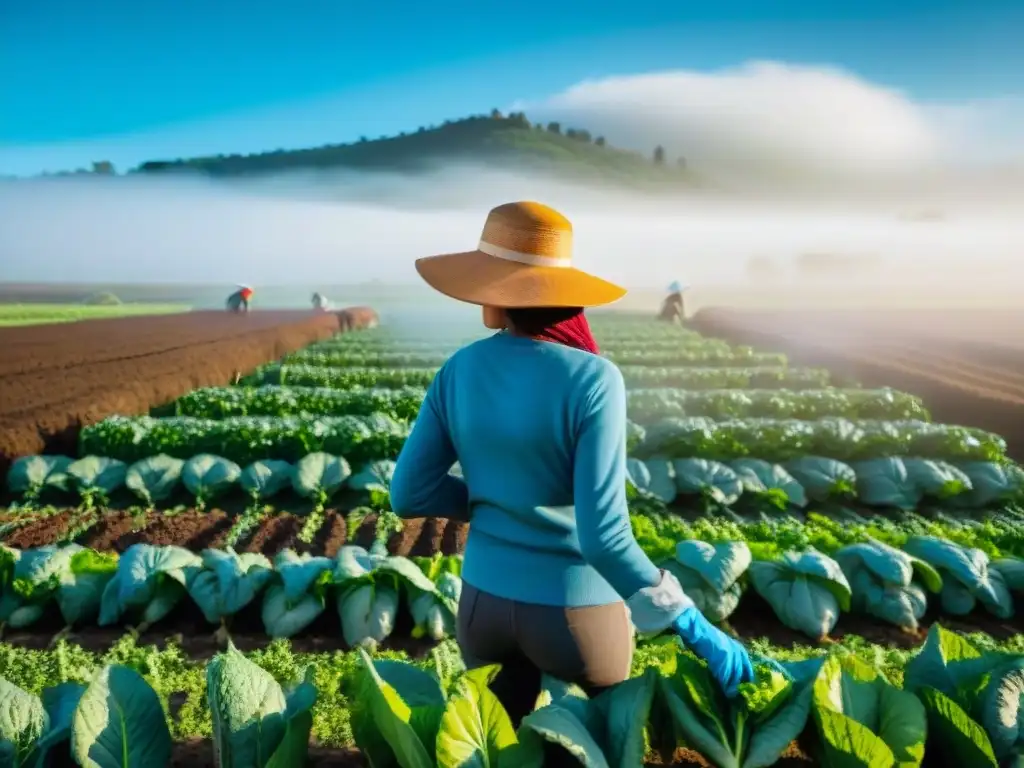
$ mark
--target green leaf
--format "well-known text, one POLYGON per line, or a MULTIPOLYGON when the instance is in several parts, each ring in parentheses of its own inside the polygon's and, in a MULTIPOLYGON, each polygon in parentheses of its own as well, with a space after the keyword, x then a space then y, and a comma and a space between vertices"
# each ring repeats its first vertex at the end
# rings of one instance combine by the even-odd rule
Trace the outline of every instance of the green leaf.
POLYGON ((184 461, 164 454, 159 454, 141 460, 128 467, 125 477, 125 486, 145 502, 150 503, 165 500, 172 495, 181 479, 184 461))
MULTIPOLYGON (((360 719, 359 727, 365 732, 371 729, 379 732, 381 741, 387 744, 402 768, 435 768, 433 749, 428 749, 412 725, 413 710, 391 683, 385 681, 368 655, 360 648, 360 657, 363 673, 363 685, 360 692, 358 707, 353 710, 353 728, 357 727, 355 719, 360 719)), ((420 688, 409 685, 408 690, 423 692, 430 689, 420 688)), ((443 696, 439 698, 443 704, 443 696)), ((440 696, 440 689, 436 689, 440 696)))
POLYGON ((292 484, 294 468, 291 464, 285 461, 271 459, 256 461, 245 468, 240 475, 239 484, 250 496, 260 499, 266 499, 276 495, 292 484))
POLYGON ((293 488, 302 497, 313 498, 320 494, 331 495, 341 487, 351 474, 351 470, 345 459, 322 452, 316 452, 305 455, 297 464, 293 476, 293 488))
POLYGON ((230 645, 227 651, 216 656, 207 666, 207 696, 213 721, 215 754, 220 768, 263 768, 284 738, 286 728, 285 713, 287 702, 281 687, 272 676, 230 645))
POLYGON ((924 705, 928 720, 929 749, 946 756, 946 762, 959 765, 997 768, 998 764, 994 754, 991 742, 984 728, 968 715, 958 703, 937 689, 925 686, 917 691, 917 695, 924 705))
POLYGON ((26 764, 36 750, 37 742, 49 727, 49 717, 41 700, 5 679, 0 678, 0 749, 6 748, 7 753, 13 753, 15 761, 12 766, 21 766, 26 764))
POLYGON ((455 693, 449 698, 441 719, 437 739, 437 764, 439 768, 491 768, 495 766, 515 766, 518 740, 508 715, 487 684, 497 672, 497 667, 483 667, 466 672, 459 682, 455 693))
POLYGON ((125 483, 127 467, 123 462, 111 458, 95 456, 86 456, 70 464, 66 471, 78 492, 98 491, 109 494, 118 489, 125 483))
MULTIPOLYGON (((573 712, 554 702, 529 714, 521 721, 520 732, 522 740, 520 747, 520 764, 526 768, 541 768, 544 752, 544 741, 560 747, 576 758, 583 768, 611 768, 600 746, 586 726, 573 712)), ((448 763, 454 767, 460 763, 448 763)))
POLYGON ((71 750, 74 758, 82 768, 136 768, 140 766, 165 766, 170 762, 172 742, 160 701, 156 693, 137 672, 126 667, 114 665, 103 668, 93 679, 82 696, 73 718, 71 733, 71 750))

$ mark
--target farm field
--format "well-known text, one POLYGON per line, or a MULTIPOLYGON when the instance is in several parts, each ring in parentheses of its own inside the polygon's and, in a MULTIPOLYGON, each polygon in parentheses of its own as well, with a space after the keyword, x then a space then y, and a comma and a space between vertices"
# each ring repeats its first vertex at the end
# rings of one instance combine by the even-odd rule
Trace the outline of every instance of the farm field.
POLYGON ((1020 418, 1024 404, 1024 336, 1019 332, 1024 316, 1020 311, 1000 309, 926 310, 881 310, 873 312, 784 310, 747 311, 709 308, 698 313, 693 325, 713 337, 780 350, 799 362, 827 366, 830 370, 873 386, 882 383, 920 395, 938 419, 1001 431, 1008 443, 1011 457, 1024 457, 1024 419, 1020 418))
POLYGON ((146 315, 172 314, 186 312, 190 309, 189 305, 142 303, 107 305, 59 304, 8 304, 0 303, 0 327, 73 322, 92 319, 146 315))
MULTIPOLYGON (((469 525, 451 520, 401 521, 389 509, 387 490, 391 469, 433 374, 455 348, 480 334, 464 326, 398 334, 384 327, 332 336, 337 325, 224 376, 106 412, 83 426, 63 455, 28 456, 11 466, 0 524, 0 620, 5 624, 0 669, 32 695, 66 681, 97 686, 95 671, 110 663, 138 691, 151 688, 167 722, 167 750, 154 753, 151 764, 212 764, 210 686, 227 684, 230 675, 203 676, 230 663, 252 678, 264 675, 233 651, 209 661, 228 638, 282 686, 300 679, 302 666, 313 664, 311 686, 291 693, 313 707, 311 764, 362 765, 353 744, 371 752, 401 730, 402 704, 436 703, 466 754, 519 749, 510 765, 538 765, 532 743, 566 735, 566 716, 578 721, 568 736, 597 765, 745 765, 772 765, 833 764, 842 754, 858 765, 920 764, 925 753, 940 765, 953 715, 929 690, 951 697, 934 665, 954 665, 956 653, 987 659, 992 674, 964 705, 978 722, 959 764, 995 765, 1020 749, 982 704, 1008 689, 1024 660, 1019 618, 1024 584, 1024 476, 997 432, 939 419, 928 397, 803 364, 781 345, 718 339, 644 318, 599 316, 592 322, 603 353, 622 367, 628 388, 630 500, 634 532, 651 557, 675 573, 706 615, 748 642, 764 661, 758 684, 779 706, 760 716, 749 699, 698 698, 707 673, 665 640, 641 642, 633 681, 603 707, 635 712, 630 724, 599 725, 572 700, 538 710, 517 735, 482 703, 481 679, 469 676, 453 694, 431 689, 460 665, 450 640, 461 583, 457 574, 469 525), (898 736, 857 708, 847 710, 826 694, 834 688, 898 708, 907 721, 898 736), (861 742, 846 742, 831 723, 860 723, 861 742), (674 721, 674 738, 659 730, 667 717, 674 721), (955 648, 954 631, 976 633, 955 648), (645 726, 652 749, 643 758, 645 726)), ((274 743, 286 764, 301 764, 309 737, 298 706, 291 712, 300 736, 274 743)), ((110 346, 88 348, 84 336, 76 358, 84 368, 110 346)), ((433 753, 432 737, 425 737, 428 765, 464 765, 433 753)), ((28 352, 13 366, 31 370, 28 352)))

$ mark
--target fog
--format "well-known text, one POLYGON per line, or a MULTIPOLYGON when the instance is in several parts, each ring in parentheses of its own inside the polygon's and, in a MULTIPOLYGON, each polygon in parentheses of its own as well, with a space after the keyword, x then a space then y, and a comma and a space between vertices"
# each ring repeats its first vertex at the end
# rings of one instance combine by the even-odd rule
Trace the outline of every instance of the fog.
POLYGON ((684 156, 698 183, 679 192, 658 195, 597 184, 570 184, 547 175, 454 164, 411 176, 338 172, 300 173, 226 183, 200 178, 144 177, 78 177, 0 182, 0 282, 143 282, 317 286, 381 281, 393 285, 419 286, 413 263, 418 256, 474 249, 488 208, 515 199, 539 200, 560 209, 573 221, 577 265, 633 288, 660 289, 675 278, 694 286, 805 286, 828 279, 810 276, 796 265, 809 254, 827 254, 847 264, 833 278, 844 287, 856 282, 881 289, 977 291, 1021 284, 1024 249, 1024 110, 1019 99, 960 104, 920 104, 895 91, 831 69, 757 63, 717 73, 668 72, 583 83, 529 107, 531 117, 554 119, 607 135, 609 143, 649 153, 655 143, 684 156), (771 264, 770 275, 748 269, 751 258, 771 264))

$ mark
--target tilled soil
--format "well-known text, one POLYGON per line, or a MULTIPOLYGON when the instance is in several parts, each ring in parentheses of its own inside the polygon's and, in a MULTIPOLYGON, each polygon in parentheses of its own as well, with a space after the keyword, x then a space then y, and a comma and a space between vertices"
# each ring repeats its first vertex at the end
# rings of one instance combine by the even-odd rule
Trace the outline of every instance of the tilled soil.
POLYGON ((344 330, 375 322, 375 315, 367 307, 333 313, 255 311, 244 316, 220 312, 197 312, 172 315, 90 320, 76 323, 0 328, 0 476, 4 476, 11 461, 20 456, 41 453, 74 454, 80 428, 115 414, 140 414, 202 386, 225 385, 261 365, 344 330))
POLYGON ((840 376, 850 378, 869 386, 888 386, 920 396, 936 421, 978 427, 1000 434, 1007 440, 1009 454, 1018 461, 1024 458, 1024 346, 1019 333, 1024 312, 892 312, 856 313, 845 311, 745 311, 711 308, 697 312, 692 322, 699 332, 733 342, 786 352, 793 363, 824 366, 840 376))

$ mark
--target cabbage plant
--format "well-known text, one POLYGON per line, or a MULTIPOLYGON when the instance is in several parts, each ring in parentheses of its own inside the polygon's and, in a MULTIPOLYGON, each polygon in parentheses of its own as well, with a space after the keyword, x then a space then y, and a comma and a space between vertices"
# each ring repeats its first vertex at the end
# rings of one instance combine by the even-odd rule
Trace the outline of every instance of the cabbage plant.
POLYGON ((376 509, 390 508, 390 486, 396 464, 393 460, 383 459, 369 462, 357 473, 348 478, 348 487, 352 489, 369 495, 370 506, 376 509))
POLYGON ((426 637, 437 642, 456 633, 457 612, 463 584, 459 576, 449 572, 443 572, 433 581, 435 589, 427 592, 409 584, 409 606, 414 624, 412 635, 416 639, 426 637))
POLYGON ((825 766, 899 766, 909 768, 922 764, 928 723, 923 705, 913 694, 895 687, 875 668, 852 654, 842 655, 829 656, 822 664, 813 684, 813 714, 822 749, 821 764, 825 766))
POLYGON ((181 481, 182 472, 185 462, 180 459, 163 454, 159 454, 135 462, 127 468, 125 476, 125 486, 151 508, 157 502, 166 500, 176 491, 181 481))
POLYGON ((982 461, 958 463, 958 467, 969 479, 972 487, 969 491, 958 496, 953 500, 956 505, 966 508, 981 508, 1002 501, 1016 499, 1024 490, 1024 470, 1017 464, 982 461))
POLYGON ((342 486, 352 473, 345 459, 325 453, 318 452, 306 455, 296 464, 292 480, 295 492, 302 497, 312 499, 313 506, 298 536, 300 541, 310 544, 323 523, 326 503, 342 486))
POLYGON ((63 456, 34 455, 17 458, 12 464, 7 475, 7 488, 13 494, 30 503, 36 501, 47 490, 65 491, 69 489, 68 467, 73 463, 73 459, 63 456))
POLYGON ((856 473, 849 465, 833 459, 816 456, 805 456, 785 462, 782 467, 804 488, 809 500, 821 502, 852 498, 856 492, 856 473))
POLYGON ((743 485, 738 475, 726 464, 705 459, 692 458, 672 461, 676 488, 681 495, 696 495, 712 506, 728 506, 735 503, 743 493, 743 485))
POLYGON ((999 569, 991 567, 988 556, 982 550, 964 547, 947 540, 932 536, 913 536, 903 546, 903 551, 931 565, 942 577, 941 602, 944 611, 956 616, 968 615, 980 603, 992 614, 1001 619, 1010 619, 1014 614, 1014 606, 1011 594, 999 569))
POLYGON ((187 586, 190 597, 198 606, 209 623, 220 625, 217 636, 222 643, 227 640, 227 620, 250 604, 269 582, 273 575, 271 562, 264 555, 257 553, 236 553, 232 547, 225 550, 206 549, 201 554, 202 568, 191 573, 187 586))
POLYGON ((182 481, 187 489, 195 497, 197 508, 204 509, 207 502, 231 489, 240 477, 242 468, 228 459, 210 454, 199 454, 186 461, 182 469, 182 481))
POLYGON ((306 764, 312 720, 312 708, 317 699, 317 690, 312 682, 312 666, 306 670, 303 681, 286 693, 272 675, 248 659, 230 643, 227 650, 212 659, 206 669, 207 697, 213 722, 214 749, 218 768, 284 768, 306 764))
POLYGON ((652 457, 642 462, 637 459, 627 460, 628 481, 632 483, 638 491, 649 494, 666 504, 672 503, 679 494, 675 479, 675 473, 672 461, 666 458, 658 457, 652 457))
POLYGON ((436 585, 408 558, 389 555, 383 542, 377 540, 369 551, 354 545, 342 546, 337 555, 333 579, 337 590, 336 599, 344 638, 349 647, 361 647, 372 650, 393 632, 402 588, 418 590, 416 594, 423 593, 438 595, 436 585))
POLYGON ((23 551, 0 546, 0 626, 19 628, 30 626, 43 616, 52 600, 56 601, 66 626, 53 642, 65 636, 75 624, 97 619, 104 589, 117 570, 117 555, 98 553, 76 544, 64 546, 51 545, 23 551))
POLYGON ((727 542, 712 544, 703 541, 691 540, 676 544, 675 558, 660 564, 676 576, 687 595, 692 598, 697 609, 713 622, 723 622, 737 607, 745 585, 743 578, 752 561, 750 549, 745 542, 727 542))
POLYGON ((175 546, 156 546, 140 543, 131 546, 122 554, 113 578, 106 584, 101 598, 99 626, 109 626, 129 616, 140 620, 134 631, 139 633, 171 612, 187 592, 187 586, 195 571, 202 567, 202 559, 190 550, 175 546))
POLYGON ((274 558, 274 577, 265 592, 261 612, 266 633, 273 638, 284 638, 291 637, 306 628, 322 614, 326 607, 328 591, 332 583, 332 570, 334 563, 330 558, 304 553, 300 555, 291 550, 283 550, 274 558))
POLYGON ((124 486, 128 465, 116 459, 96 456, 86 456, 75 461, 66 468, 70 487, 78 493, 83 506, 87 508, 108 503, 111 495, 124 486))
POLYGON ((916 631, 920 620, 927 609, 927 592, 937 593, 941 591, 943 582, 939 574, 931 565, 900 550, 873 539, 847 546, 834 553, 834 559, 839 563, 850 585, 852 595, 851 604, 854 611, 868 614, 910 631, 916 631))
POLYGON ((776 561, 754 561, 749 568, 750 579, 754 588, 771 606, 782 623, 817 640, 827 637, 837 622, 841 611, 849 611, 851 603, 851 588, 842 569, 836 561, 811 548, 802 552, 786 552, 776 561))
POLYGON ((783 466, 758 459, 745 458, 732 461, 728 465, 738 476, 742 484, 744 498, 751 498, 767 506, 783 510, 790 505, 802 508, 809 503, 804 489, 783 466))
POLYGON ((292 485, 294 474, 294 467, 287 461, 269 459, 257 461, 250 464, 240 473, 239 484, 255 503, 268 499, 280 493, 292 485))

